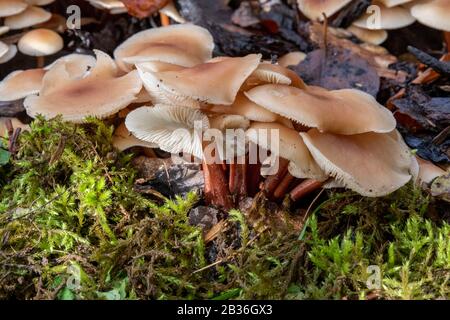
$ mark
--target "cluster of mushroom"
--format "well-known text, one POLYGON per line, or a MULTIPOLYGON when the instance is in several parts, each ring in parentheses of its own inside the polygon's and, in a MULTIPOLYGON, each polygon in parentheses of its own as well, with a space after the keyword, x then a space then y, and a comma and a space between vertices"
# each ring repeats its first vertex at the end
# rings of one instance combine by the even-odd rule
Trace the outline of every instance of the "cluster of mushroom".
POLYGON ((116 130, 117 144, 122 150, 132 146, 157 147, 171 153, 184 153, 203 160, 206 181, 213 181, 205 186, 213 204, 232 208, 232 192, 246 195, 247 187, 253 187, 260 177, 261 164, 267 159, 259 158, 258 163, 249 165, 248 143, 269 150, 268 155, 279 158, 279 168, 275 175, 279 183, 270 189, 275 190, 281 185, 286 192, 293 188, 293 178, 312 179, 321 185, 347 187, 365 196, 383 196, 406 184, 417 171, 417 162, 395 129, 396 123, 391 113, 368 94, 352 89, 329 91, 318 87, 308 86, 290 69, 261 60, 261 55, 253 54, 243 57, 212 57, 214 43, 209 31, 195 25, 185 24, 145 30, 129 38, 115 50, 113 59, 101 51, 95 51, 96 57, 74 54, 62 58, 44 69, 14 72, 0 83, 0 100, 25 98, 24 105, 31 118, 39 114, 49 119, 61 114, 64 120, 81 123, 89 116, 107 118, 120 112, 119 116, 127 119, 116 130), (242 129, 245 135, 244 146, 237 146, 228 135, 214 135, 213 149, 201 138, 211 129, 224 133, 226 129, 242 129), (231 158, 218 145, 219 139, 224 139, 227 147, 236 148, 231 158), (268 131, 275 131, 280 139, 265 140, 268 131), (129 131, 135 136, 129 140, 129 131))
MULTIPOLYGON (((386 31, 406 27, 414 23, 416 20, 425 25, 446 32, 450 32, 450 0, 430 0, 426 1, 412 0, 376 0, 371 2, 377 9, 370 10, 355 21, 347 30, 362 41, 377 45, 381 44, 387 39, 388 35, 386 31)), ((324 14, 328 17, 332 16, 349 4, 352 0, 327 0, 323 1, 309 0, 297 0, 299 9, 307 18, 315 21, 324 19, 324 14)))
POLYGON ((52 3, 56 0, 2 0, 0 3, 0 19, 3 19, 3 25, 0 26, 0 35, 4 35, 10 31, 22 31, 0 40, 0 64, 8 62, 15 57, 18 51, 26 55, 38 57, 38 66, 43 66, 44 62, 42 57, 58 53, 63 47, 63 39, 57 32, 64 32, 66 25, 65 18, 47 11, 41 7, 52 3), (26 31, 33 26, 34 30, 26 31))

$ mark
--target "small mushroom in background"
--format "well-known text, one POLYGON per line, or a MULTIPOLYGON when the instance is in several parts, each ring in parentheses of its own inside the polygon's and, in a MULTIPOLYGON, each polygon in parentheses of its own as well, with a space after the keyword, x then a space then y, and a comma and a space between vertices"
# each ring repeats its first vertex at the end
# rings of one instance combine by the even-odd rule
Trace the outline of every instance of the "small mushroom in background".
POLYGON ((28 5, 27 3, 21 0, 3 0, 1 1, 0 2, 0 18, 2 18, 19 14, 27 9, 28 5))
POLYGON ((444 175, 448 173, 447 172, 429 161, 423 159, 417 156, 416 157, 419 166, 419 170, 417 179, 417 183, 422 186, 426 185, 430 185, 436 178, 444 175))
POLYGON ((176 8, 173 1, 169 1, 169 3, 161 9, 160 10, 159 9, 160 13, 164 14, 175 21, 176 22, 181 24, 186 23, 186 21, 180 14, 176 8))
POLYGON ((97 58, 95 66, 89 71, 85 77, 73 77, 67 71, 64 63, 58 63, 49 70, 44 77, 42 87, 38 95, 28 96, 23 103, 27 112, 32 118, 41 113, 47 119, 53 118, 61 114, 64 120, 77 123, 83 122, 87 116, 92 116, 102 119, 116 113, 130 104, 134 101, 141 90, 142 84, 137 71, 133 71, 123 76, 120 76, 115 63, 108 55, 98 50, 94 50, 97 58))
POLYGON ((306 54, 302 52, 298 51, 294 51, 286 54, 279 58, 278 63, 281 66, 286 68, 290 66, 296 66, 300 63, 306 59, 306 54))
POLYGON ((450 39, 450 1, 446 0, 435 0, 431 1, 419 1, 415 2, 410 5, 411 11, 412 16, 418 20, 422 24, 435 29, 443 31, 448 39, 450 39))
POLYGON ((5 17, 4 22, 5 26, 8 26, 12 30, 18 30, 33 26, 39 24, 43 23, 51 19, 52 15, 51 13, 39 7, 33 6, 28 6, 25 10, 20 13, 16 15, 5 17))
POLYGON ((342 9, 352 1, 350 0, 323 0, 319 1, 315 0, 297 0, 298 7, 301 12, 308 18, 313 21, 323 21, 324 17, 324 13, 328 17, 330 17, 342 9))
POLYGON ((6 26, 0 26, 0 36, 6 34, 8 31, 9 33, 10 28, 6 26))
POLYGON ((63 49, 64 43, 62 37, 57 33, 51 30, 45 29, 38 29, 27 32, 24 36, 23 35, 20 39, 18 43, 18 48, 20 52, 26 55, 37 57, 37 67, 42 68, 45 62, 44 59, 45 56, 53 55, 63 49))
POLYGON ((18 49, 17 51, 17 46, 13 44, 9 45, 8 46, 8 50, 2 55, 0 55, 0 64, 6 63, 7 62, 14 58, 16 56, 18 49))
POLYGON ((110 14, 114 15, 115 14, 122 14, 127 12, 127 10, 125 6, 122 1, 116 0, 86 0, 94 7, 103 10, 108 10, 110 14))
POLYGON ((205 62, 211 58, 214 46, 214 42, 210 33, 205 28, 190 24, 183 24, 181 25, 172 25, 165 27, 151 29, 142 31, 129 38, 115 49, 114 54, 115 59, 119 67, 123 70, 128 72, 133 69, 133 65, 137 63, 151 61, 159 61, 173 64, 185 67, 191 67, 205 62))
POLYGON ((140 75, 145 87, 152 97, 154 103, 163 103, 187 106, 198 108, 201 103, 232 105, 242 85, 258 66, 262 55, 251 54, 241 58, 236 58, 216 59, 212 61, 189 68, 185 68, 178 71, 151 72, 138 68, 140 75))
MULTIPOLYGON (((361 40, 373 44, 378 45, 385 41, 388 35, 386 30, 390 30, 403 28, 413 24, 416 20, 411 14, 409 9, 400 5, 395 5, 393 1, 390 1, 387 6, 381 2, 375 1, 373 4, 379 7, 379 20, 373 18, 373 12, 369 12, 362 15, 360 18, 353 22, 352 26, 348 30, 361 40), (375 22, 379 22, 379 24, 373 23, 375 22)), ((404 1, 400 4, 406 3, 404 1)))
POLYGON ((270 84, 256 87, 250 90, 245 93, 248 98, 255 103, 277 114, 311 128, 317 128, 321 131, 343 134, 355 134, 369 132, 376 132, 383 133, 390 132, 395 129, 396 122, 391 112, 381 105, 370 95, 358 90, 352 89, 333 90, 331 91, 318 87, 309 86, 305 89, 300 89, 290 86, 270 84))

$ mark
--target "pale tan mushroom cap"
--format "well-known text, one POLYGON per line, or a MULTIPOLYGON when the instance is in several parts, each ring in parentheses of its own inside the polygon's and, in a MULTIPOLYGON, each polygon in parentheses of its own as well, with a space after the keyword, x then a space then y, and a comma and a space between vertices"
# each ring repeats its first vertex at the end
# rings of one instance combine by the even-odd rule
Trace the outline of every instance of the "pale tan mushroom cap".
POLYGON ((393 192, 407 183, 411 178, 410 172, 411 160, 411 155, 408 149, 403 147, 400 143, 389 134, 366 133, 355 135, 342 135, 321 133, 315 128, 306 133, 299 133, 316 161, 325 172, 347 187, 365 196, 372 197, 383 196, 393 192))
POLYGON ((324 173, 313 158, 311 154, 297 131, 286 127, 277 123, 265 123, 253 122, 246 134, 249 141, 258 145, 266 150, 270 150, 272 154, 290 161, 294 163, 288 167, 291 174, 299 178, 310 178, 322 180, 326 178, 324 173), (279 139, 271 139, 272 132, 274 130, 279 139))
POLYGON ((54 0, 24 0, 30 5, 41 6, 45 6, 50 4, 56 1, 54 0))
POLYGON ((190 67, 204 62, 211 58, 214 45, 213 39, 209 31, 201 27, 190 24, 169 25, 171 26, 150 29, 137 33, 118 46, 114 52, 114 56, 119 67, 125 71, 130 71, 133 67, 133 63, 148 61, 160 61, 190 67))
POLYGON ((151 90, 157 82, 159 87, 170 93, 177 96, 177 100, 181 103, 192 106, 192 102, 201 102, 205 103, 231 105, 234 101, 239 90, 243 83, 258 66, 262 55, 251 54, 241 58, 229 58, 216 60, 189 68, 177 71, 157 72, 158 73, 146 72, 141 72, 141 77, 147 90, 151 90))
POLYGON ((18 0, 4 0, 0 1, 0 17, 6 17, 15 15, 19 14, 27 9, 28 5, 24 1, 18 0))
POLYGON ((176 8, 172 0, 171 0, 167 5, 160 9, 160 13, 161 12, 165 14, 169 17, 173 19, 175 21, 179 23, 186 23, 186 21, 180 14, 176 8))
POLYGON ((388 35, 387 31, 383 30, 372 30, 361 28, 355 25, 351 25, 347 30, 349 31, 359 39, 365 42, 372 44, 379 45, 388 39, 388 35))
POLYGON ((4 56, 8 51, 9 50, 9 46, 3 42, 0 41, 0 58, 4 56))
POLYGON ((389 30, 402 28, 410 25, 414 23, 416 19, 411 15, 410 10, 401 6, 391 7, 393 8, 388 8, 383 5, 378 3, 377 5, 380 9, 379 14, 379 20, 374 18, 375 13, 367 13, 363 15, 352 24, 364 29, 377 30, 389 30))
POLYGON ((297 65, 306 59, 306 54, 302 52, 298 51, 294 51, 296 52, 291 52, 286 54, 279 58, 278 62, 280 66, 285 67, 291 66, 295 66, 297 65))
POLYGON ((126 117, 125 124, 128 130, 139 139, 158 145, 160 149, 173 154, 184 152, 193 155, 198 158, 202 158, 203 154, 201 133, 209 127, 209 121, 207 117, 198 110, 179 106, 157 105, 154 107, 142 107, 132 111, 126 117))
POLYGON ((267 83, 278 84, 291 85, 298 88, 304 89, 306 86, 302 79, 293 71, 282 66, 269 63, 260 63, 256 70, 254 71, 246 81, 245 88, 250 88, 259 85, 267 83))
POLYGON ((51 30, 45 29, 36 29, 29 32, 22 36, 18 43, 18 47, 19 51, 26 55, 33 56, 45 56, 54 54, 58 52, 62 49, 64 45, 62 37, 57 33, 51 30))
POLYGON ((31 70, 20 71, 22 70, 15 71, 11 73, 0 82, 0 101, 12 101, 24 98, 29 95, 36 94, 38 93, 42 85, 42 81, 45 74, 45 70, 41 69, 29 69, 31 70))
POLYGON ((114 132, 113 140, 113 144, 115 148, 121 151, 134 147, 157 148, 159 148, 157 144, 147 142, 139 139, 134 136, 129 132, 124 123, 123 123, 118 126, 114 132))
POLYGON ((9 33, 10 28, 6 26, 0 26, 0 36, 7 33, 8 31, 9 33))
POLYGON ((418 2, 412 6, 411 11, 412 16, 414 17, 421 23, 432 28, 445 31, 450 32, 450 0, 433 0, 435 1, 418 2))
POLYGON ((377 0, 378 2, 383 4, 385 6, 389 8, 394 7, 396 6, 405 4, 410 2, 414 0, 377 0))
POLYGON ((64 120, 79 123, 84 121, 86 117, 91 116, 99 118, 104 118, 116 113, 127 106, 135 100, 141 89, 142 85, 137 70, 121 77, 117 77, 117 70, 114 61, 106 54, 98 50, 94 50, 97 57, 97 62, 94 68, 83 78, 71 77, 67 71, 64 63, 59 63, 50 69, 44 77, 43 84, 39 96, 29 96, 24 100, 24 105, 28 114, 33 117, 40 114, 47 118, 53 118, 61 114, 64 120))
POLYGON ((6 17, 4 23, 6 26, 10 27, 11 30, 15 30, 22 29, 45 22, 51 19, 52 14, 41 8, 33 6, 29 6, 26 10, 16 15, 12 16, 6 17))
POLYGON ((12 44, 8 46, 8 50, 4 55, 0 57, 0 64, 6 63, 7 62, 14 58, 16 56, 18 49, 17 51, 17 46, 13 44, 12 44))
POLYGON ((265 122, 274 122, 278 120, 278 115, 268 110, 249 100, 243 93, 239 93, 236 98, 232 105, 214 105, 206 108, 206 110, 214 113, 231 114, 239 115, 243 116, 252 121, 265 122))
POLYGON ((418 183, 423 184, 421 183, 429 184, 435 179, 438 177, 445 175, 447 172, 435 165, 431 162, 423 159, 417 156, 416 158, 418 162, 419 166, 418 183))
POLYGON ((350 0, 297 0, 299 10, 307 17, 311 20, 318 20, 322 21, 323 17, 322 13, 325 13, 328 18, 333 15, 343 8, 352 1, 350 0))
POLYGON ((288 86, 280 85, 265 85, 254 88, 245 93, 250 100, 270 111, 309 127, 317 128, 321 131, 343 134, 357 134, 367 132, 389 132, 395 129, 396 122, 391 112, 382 106, 370 95, 358 90, 352 89, 346 89, 330 91, 319 87, 310 86, 304 90, 288 86))

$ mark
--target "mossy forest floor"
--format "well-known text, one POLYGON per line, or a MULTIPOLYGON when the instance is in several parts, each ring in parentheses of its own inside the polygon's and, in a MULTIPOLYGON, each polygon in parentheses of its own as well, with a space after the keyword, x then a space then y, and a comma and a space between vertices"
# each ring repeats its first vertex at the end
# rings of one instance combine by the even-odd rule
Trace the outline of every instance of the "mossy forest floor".
POLYGON ((315 203, 300 229, 289 223, 299 212, 295 210, 285 212, 287 222, 281 226, 264 216, 272 214, 262 206, 252 213, 261 216, 260 223, 253 223, 244 212, 232 211, 227 218, 227 226, 214 241, 205 244, 201 229, 188 224, 187 213, 201 200, 194 192, 183 198, 169 199, 157 201, 132 190, 137 175, 130 163, 132 156, 115 152, 111 144, 112 128, 99 121, 92 121, 82 126, 66 124, 56 120, 48 122, 38 118, 32 125, 32 130, 20 136, 17 154, 8 160, 3 152, 0 168, 0 299, 9 299, 323 299, 435 299, 450 298, 450 235, 449 214, 441 204, 416 187, 409 185, 387 197, 378 199, 364 198, 349 192, 326 191, 315 203), (377 267, 382 281, 377 288, 377 267))

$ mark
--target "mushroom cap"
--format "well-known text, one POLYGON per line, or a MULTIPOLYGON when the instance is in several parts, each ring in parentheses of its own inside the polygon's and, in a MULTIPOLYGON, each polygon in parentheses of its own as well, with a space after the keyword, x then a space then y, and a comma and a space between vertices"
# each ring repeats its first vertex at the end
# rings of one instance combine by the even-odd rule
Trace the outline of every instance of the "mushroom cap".
POLYGON ((446 0, 433 0, 435 1, 418 2, 411 7, 411 15, 415 18, 421 23, 429 27, 436 29, 445 31, 450 32, 450 1, 446 0))
POLYGON ((266 83, 279 84, 291 85, 298 88, 305 88, 306 86, 302 79, 293 71, 287 68, 277 65, 269 63, 260 63, 256 70, 249 77, 246 82, 245 87, 248 88, 252 87, 266 83))
POLYGON ((345 186, 362 195, 370 197, 384 196, 396 190, 406 184, 411 178, 410 172, 411 160, 411 152, 389 134, 368 133, 353 135, 344 135, 321 133, 316 129, 306 132, 299 133, 316 161, 323 171, 334 178, 345 186))
POLYGON ((5 43, 0 41, 0 58, 4 56, 9 50, 9 45, 8 45, 5 43))
POLYGON ((37 29, 28 32, 23 36, 19 39, 18 46, 19 51, 26 55, 33 56, 45 56, 54 54, 58 52, 62 49, 64 45, 62 37, 57 33, 51 30, 45 29, 37 29))
POLYGON ((121 123, 114 132, 113 139, 113 146, 120 151, 123 151, 130 148, 135 147, 158 148, 157 144, 147 142, 139 139, 132 135, 128 130, 125 125, 125 123, 121 123))
POLYGON ((39 93, 39 91, 42 85, 42 81, 45 74, 45 69, 29 69, 31 70, 20 71, 22 70, 15 71, 11 73, 3 79, 0 83, 0 101, 12 101, 24 98, 29 95, 35 94, 39 93))
POLYGON ((326 177, 313 158, 311 154, 297 131, 286 127, 277 123, 269 123, 253 122, 248 130, 247 129, 246 135, 249 141, 262 147, 263 149, 270 150, 273 155, 286 159, 293 163, 293 164, 289 166, 289 170, 292 175, 299 178, 325 179, 326 177), (273 129, 277 131, 279 139, 271 139, 273 129))
POLYGON ((8 31, 9 33, 10 28, 7 26, 0 26, 0 36, 7 33, 8 31))
POLYGON ((40 114, 47 118, 53 118, 61 114, 64 120, 79 123, 84 121, 86 117, 91 116, 99 118, 105 118, 116 113, 130 104, 136 99, 136 95, 140 92, 142 85, 137 71, 133 71, 126 75, 119 77, 115 63, 108 55, 98 50, 94 50, 97 57, 97 61, 95 67, 82 78, 78 77, 74 77, 69 74, 64 63, 59 63, 52 67, 44 77, 42 86, 39 95, 28 96, 24 101, 24 105, 28 114, 33 117, 40 114))
POLYGON ((207 107, 206 110, 214 113, 231 114, 243 116, 252 121, 265 122, 275 122, 279 117, 278 115, 268 110, 249 100, 243 93, 239 93, 236 98, 232 105, 215 105, 207 107))
POLYGON ((361 28, 355 25, 351 25, 347 30, 348 30, 354 35, 361 40, 365 42, 377 45, 379 45, 388 39, 388 35, 387 31, 383 30, 372 30, 361 28))
POLYGON ((228 58, 216 59, 211 61, 191 68, 187 68, 177 71, 153 72, 146 72, 141 69, 138 69, 145 87, 149 93, 157 86, 161 90, 171 95, 168 100, 174 104, 189 106, 194 106, 200 102, 214 104, 222 104, 229 105, 233 103, 240 88, 244 82, 257 67, 261 59, 261 55, 251 54, 244 57, 238 58, 228 58))
POLYGON ((404 4, 412 1, 414 0, 376 0, 380 3, 389 8, 404 4))
POLYGON ((7 62, 14 58, 16 55, 18 50, 16 45, 15 45, 12 44, 8 46, 8 51, 0 57, 0 64, 6 63, 7 62))
POLYGON ((178 23, 183 24, 181 23, 186 23, 186 21, 180 14, 176 8, 172 0, 168 2, 168 4, 159 10, 161 12, 165 14, 172 19, 178 23))
POLYGON ((138 62, 153 61, 162 61, 187 67, 191 67, 204 62, 211 58, 214 47, 214 42, 212 37, 208 30, 198 26, 190 24, 179 24, 142 31, 129 38, 115 49, 114 54, 115 59, 119 67, 125 71, 129 71, 133 68, 133 64, 138 62))
POLYGON ((206 115, 202 114, 199 110, 180 106, 160 105, 153 107, 141 107, 130 112, 126 117, 125 124, 128 130, 139 139, 156 144, 163 150, 170 153, 176 153, 185 152, 201 159, 203 155, 201 132, 205 130, 209 127, 209 121, 206 115))
POLYGON ((418 180, 421 185, 423 183, 428 184, 432 183, 435 178, 445 175, 447 172, 435 165, 431 162, 423 159, 417 156, 416 157, 417 161, 419 165, 419 169, 418 180))
POLYGON ((278 63, 281 66, 286 68, 289 66, 295 66, 299 64, 301 62, 306 59, 306 54, 302 52, 298 51, 294 51, 286 54, 279 58, 278 63))
POLYGON ((320 131, 351 135, 367 132, 390 132, 395 129, 396 123, 395 119, 390 111, 381 105, 370 95, 361 91, 353 89, 346 89, 329 91, 319 87, 310 86, 305 89, 300 89, 283 85, 275 85, 271 84, 257 87, 245 93, 248 98, 255 103, 271 111, 308 127, 318 128, 320 131))
POLYGON ((56 1, 54 0, 26 0, 24 1, 30 5, 39 6, 45 6, 50 4, 56 1))
POLYGON ((28 5, 28 4, 21 0, 3 0, 1 1, 0 2, 0 18, 2 17, 6 17, 15 15, 19 14, 27 9, 28 5))
POLYGON ((376 30, 389 30, 402 28, 412 24, 415 22, 415 18, 411 15, 410 11, 406 8, 399 6, 388 8, 380 3, 375 4, 380 8, 380 25, 373 25, 368 22, 373 22, 373 18, 371 13, 366 13, 356 20, 353 24, 358 27, 365 29, 376 30))
POLYGON ((315 21, 318 20, 323 21, 323 12, 328 17, 330 17, 346 6, 348 4, 352 1, 350 0, 297 0, 298 7, 301 12, 308 18, 315 21))
POLYGON ((29 6, 22 12, 18 14, 13 16, 9 16, 5 18, 4 23, 6 26, 10 27, 11 30, 15 30, 22 29, 45 22, 51 19, 52 14, 41 8, 33 6, 29 6))

